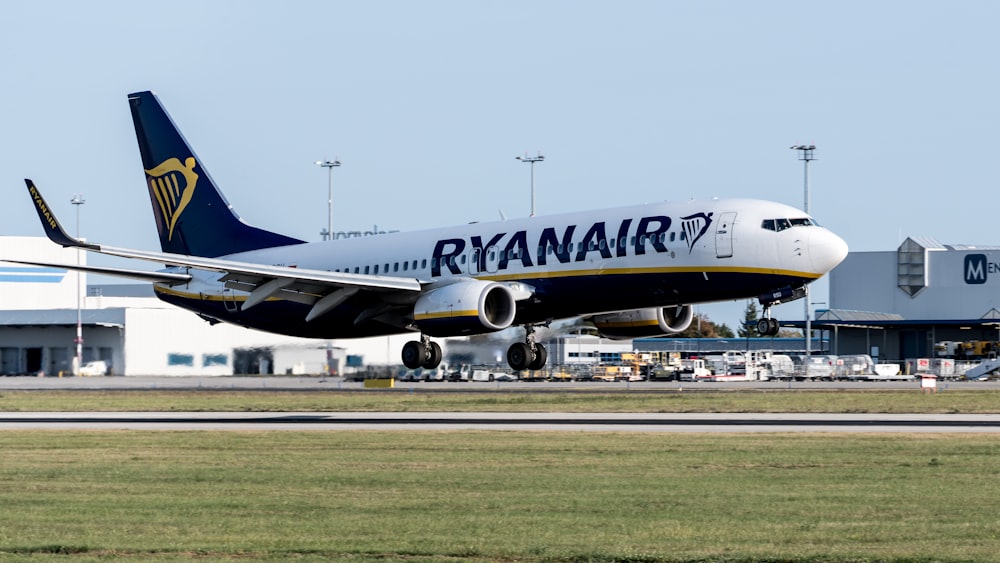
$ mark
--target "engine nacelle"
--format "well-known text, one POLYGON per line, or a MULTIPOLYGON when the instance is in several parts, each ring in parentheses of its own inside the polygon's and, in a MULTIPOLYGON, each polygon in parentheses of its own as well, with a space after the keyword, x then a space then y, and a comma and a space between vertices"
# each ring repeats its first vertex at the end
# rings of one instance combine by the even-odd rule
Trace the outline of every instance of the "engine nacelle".
POLYGON ((513 322, 516 311, 514 295, 504 284, 479 280, 470 280, 453 283, 427 292, 418 299, 414 307, 414 321, 418 329, 425 334, 439 337, 494 332, 508 328, 513 322))
POLYGON ((591 320, 602 337, 613 339, 623 339, 660 336, 684 331, 691 324, 693 317, 693 310, 691 306, 685 305, 624 311, 593 316, 591 320))

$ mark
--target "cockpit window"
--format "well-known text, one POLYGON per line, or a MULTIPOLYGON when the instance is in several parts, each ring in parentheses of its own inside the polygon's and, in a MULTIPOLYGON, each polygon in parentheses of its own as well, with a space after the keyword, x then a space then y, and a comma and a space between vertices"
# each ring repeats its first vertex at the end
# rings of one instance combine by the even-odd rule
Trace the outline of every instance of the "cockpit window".
POLYGON ((761 226, 762 229, 779 232, 793 227, 802 226, 818 226, 818 223, 814 219, 807 217, 803 217, 801 218, 794 218, 790 219, 786 218, 768 219, 763 219, 761 226))

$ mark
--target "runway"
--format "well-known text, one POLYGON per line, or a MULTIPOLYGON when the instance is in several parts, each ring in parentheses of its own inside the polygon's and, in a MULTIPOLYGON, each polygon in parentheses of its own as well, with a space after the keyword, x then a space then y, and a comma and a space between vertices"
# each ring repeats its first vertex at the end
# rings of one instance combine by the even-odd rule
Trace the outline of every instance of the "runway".
POLYGON ((1000 433, 1000 415, 826 414, 767 414, 687 413, 683 414, 591 413, 447 413, 435 412, 413 413, 385 412, 294 413, 174 412, 65 412, 0 413, 0 429, 195 431, 339 431, 362 430, 405 431, 527 431, 667 433, 834 432, 840 433, 887 432, 894 433, 937 432, 1000 433))
MULTIPOLYGON (((485 431, 643 432, 901 432, 1000 432, 1000 414, 969 415, 879 414, 619 413, 367 412, 0 412, 0 430, 20 429, 201 431, 343 431, 347 430, 434 431, 472 430, 485 431)), ((919 391, 919 382, 870 383, 856 382, 631 382, 604 383, 598 382, 496 382, 490 383, 398 382, 394 389, 365 389, 361 383, 335 378, 299 377, 119 377, 47 378, 0 377, 0 391, 106 391, 119 392, 164 391, 335 392, 372 393, 558 392, 669 393, 754 391, 761 392, 789 392, 815 390, 857 391, 886 389, 919 391)), ((942 382, 939 389, 997 389, 997 382, 942 382)))
MULTIPOLYGON (((410 382, 396 381, 393 389, 365 389, 362 382, 348 381, 341 377, 275 376, 110 376, 106 377, 0 377, 0 390, 21 391, 87 390, 98 391, 216 390, 221 391, 298 391, 311 392, 334 391, 351 391, 377 393, 392 392, 413 392, 450 393, 499 391, 504 392, 650 392, 659 393, 682 392, 726 392, 748 390, 781 391, 814 390, 870 390, 883 389, 919 391, 920 381, 874 382, 836 381, 694 382, 660 381, 626 382, 563 382, 541 381, 465 382, 410 382)), ((957 389, 1000 390, 1000 381, 942 381, 938 383, 939 390, 957 389)))

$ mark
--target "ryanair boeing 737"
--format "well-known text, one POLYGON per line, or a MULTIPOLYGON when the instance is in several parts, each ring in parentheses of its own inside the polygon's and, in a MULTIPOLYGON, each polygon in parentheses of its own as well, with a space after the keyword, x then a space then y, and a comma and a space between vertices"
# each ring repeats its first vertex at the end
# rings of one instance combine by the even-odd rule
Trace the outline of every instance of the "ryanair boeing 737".
POLYGON ((61 246, 166 265, 157 272, 103 267, 29 262, 151 281, 158 298, 196 313, 209 322, 226 322, 275 333, 324 339, 362 337, 410 332, 420 337, 404 345, 401 359, 408 368, 435 368, 441 361, 441 347, 429 338, 490 333, 519 325, 526 336, 508 348, 507 360, 513 370, 540 369, 546 364, 546 348, 534 340, 534 329, 559 319, 582 318, 607 338, 649 337, 681 332, 692 322, 692 304, 758 297, 765 311, 757 326, 763 334, 777 334, 778 323, 769 314, 772 305, 804 296, 806 286, 836 267, 847 255, 846 243, 803 212, 785 204, 749 199, 716 199, 658 203, 321 242, 307 242, 245 224, 234 211, 153 93, 146 91, 128 96, 162 252, 142 251, 89 243, 67 235, 31 180, 25 182, 48 237, 61 246))

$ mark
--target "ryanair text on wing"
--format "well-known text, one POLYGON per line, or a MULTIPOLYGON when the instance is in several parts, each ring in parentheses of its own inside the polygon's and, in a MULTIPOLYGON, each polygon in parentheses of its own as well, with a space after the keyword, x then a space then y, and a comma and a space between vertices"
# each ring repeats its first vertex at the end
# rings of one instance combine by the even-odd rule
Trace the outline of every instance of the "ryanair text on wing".
MULTIPOLYGON (((593 253, 599 254, 602 259, 646 254, 649 248, 658 253, 670 251, 666 244, 672 219, 665 216, 649 216, 635 221, 631 218, 624 219, 617 226, 611 225, 611 232, 616 235, 609 244, 608 225, 603 221, 590 224, 581 240, 574 241, 574 235, 578 230, 578 225, 569 225, 559 234, 554 227, 543 228, 534 245, 529 245, 528 232, 523 230, 510 234, 498 233, 487 239, 477 235, 466 238, 450 238, 437 241, 434 247, 431 276, 442 276, 442 267, 446 267, 451 274, 459 276, 462 272, 457 259, 468 252, 480 272, 505 270, 516 260, 522 267, 545 266, 551 257, 560 263, 583 262, 593 253), (533 260, 530 248, 536 248, 533 260), (633 221, 636 225, 632 231, 633 221)), ((685 241, 689 251, 707 231, 712 221, 712 213, 699 213, 681 218, 683 229, 681 239, 685 241)))
POLYGON ((41 197, 34 185, 30 185, 29 190, 32 198, 50 228, 55 229, 58 227, 55 219, 42 198, 41 197))

